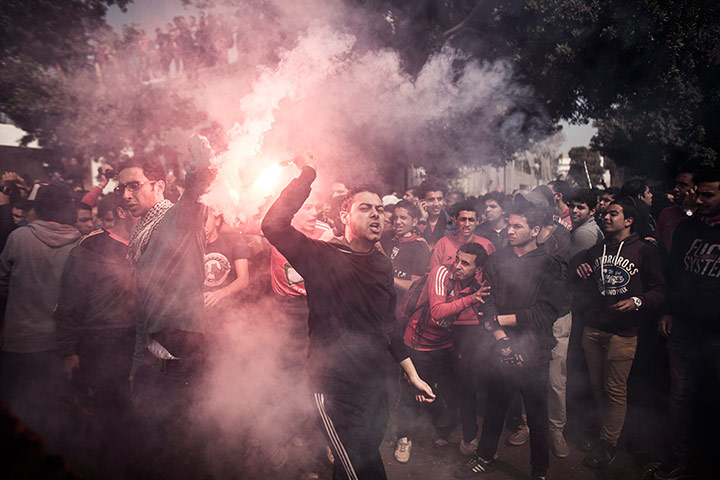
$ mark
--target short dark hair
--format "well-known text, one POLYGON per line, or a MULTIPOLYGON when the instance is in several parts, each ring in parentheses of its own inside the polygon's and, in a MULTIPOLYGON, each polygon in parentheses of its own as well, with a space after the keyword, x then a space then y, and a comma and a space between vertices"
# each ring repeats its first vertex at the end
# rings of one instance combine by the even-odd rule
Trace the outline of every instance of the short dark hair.
POLYGON ((637 177, 629 180, 625 182, 620 190, 620 195, 623 197, 627 196, 631 197, 636 198, 640 195, 643 195, 648 187, 647 182, 641 178, 637 177))
POLYGON ((614 200, 616 200, 620 198, 620 189, 616 187, 609 187, 599 193, 599 195, 607 194, 608 195, 612 196, 614 200))
POLYGON ((503 211, 505 211, 507 207, 507 196, 502 193, 497 191, 493 191, 486 194, 483 200, 484 203, 486 204, 488 200, 494 201, 500 206, 503 211))
POLYGON ((548 183, 548 185, 553 191, 562 194, 562 202, 568 202, 571 196, 572 192, 570 185, 566 182, 561 180, 555 180, 548 183))
POLYGON ((524 199, 518 199, 513 205, 513 207, 510 213, 516 215, 526 218, 529 228, 542 227, 547 224, 549 209, 543 208, 524 199))
POLYGON ((40 220, 51 221, 63 224, 72 225, 77 221, 77 206, 70 190, 64 187, 53 184, 49 184, 41 187, 38 191, 35 200, 35 210, 40 220))
POLYGON ((157 181, 161 180, 165 182, 167 181, 165 168, 161 162, 153 157, 145 156, 137 156, 137 155, 122 161, 118 169, 118 173, 125 169, 134 167, 142 169, 145 176, 151 181, 157 181))
POLYGON ((113 218, 117 219, 117 208, 125 208, 125 203, 120 195, 112 192, 105 196, 99 201, 98 206, 98 217, 102 218, 108 211, 112 212, 113 218))
POLYGON ((451 207, 450 216, 453 218, 457 218, 461 210, 462 211, 471 211, 476 213, 476 217, 478 212, 476 202, 471 200, 465 200, 455 204, 451 207))
POLYGON ((482 245, 472 242, 464 244, 457 251, 473 255, 475 256, 475 261, 476 267, 484 266, 488 258, 488 253, 482 245))
POLYGON ((702 183, 715 182, 720 182, 720 168, 707 168, 701 170, 697 172, 696 176, 697 180, 696 184, 702 183))
POLYGON ((619 200, 615 200, 610 203, 610 205, 617 205, 621 207, 623 211, 624 219, 632 218, 633 222, 630 228, 631 232, 635 232, 637 226, 640 219, 640 215, 635 203, 637 199, 633 197, 625 196, 619 200))
POLYGON ((347 194, 344 196, 341 204, 340 211, 349 211, 353 201, 354 196, 359 193, 365 192, 369 192, 375 194, 380 198, 382 197, 380 190, 377 186, 367 183, 362 184, 353 185, 349 190, 347 194))
POLYGON ((582 188, 576 190, 571 197, 569 203, 573 203, 586 204, 590 210, 595 209, 597 205, 597 198, 596 194, 591 190, 586 188, 582 188))
POLYGON ((444 197, 447 193, 447 185, 439 179, 433 178, 428 178, 422 182, 418 188, 418 198, 423 199, 425 198, 428 192, 438 191, 442 192, 444 197))
POLYGON ((417 187, 411 187, 407 189, 406 189, 405 193, 410 193, 414 196, 417 197, 418 195, 418 191, 417 187))
POLYGON ((420 211, 418 207, 413 203, 406 200, 401 200, 394 205, 396 212, 398 208, 402 208, 406 209, 411 218, 418 219, 420 216, 420 211))

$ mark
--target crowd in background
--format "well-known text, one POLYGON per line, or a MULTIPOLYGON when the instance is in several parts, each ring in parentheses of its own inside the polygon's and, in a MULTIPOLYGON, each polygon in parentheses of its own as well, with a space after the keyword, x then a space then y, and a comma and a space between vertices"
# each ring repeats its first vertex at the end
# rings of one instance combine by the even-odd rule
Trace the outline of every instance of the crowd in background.
MULTIPOLYGON (((706 403, 717 398, 717 371, 703 367, 717 361, 717 304, 700 320, 693 318, 718 290, 717 228, 720 214, 719 179, 689 169, 678 172, 673 189, 654 199, 646 182, 635 178, 616 189, 574 189, 561 180, 532 189, 467 196, 437 179, 428 179, 419 186, 382 196, 385 226, 379 247, 392 263, 401 329, 418 371, 438 392, 440 400, 427 409, 400 399, 395 459, 403 464, 411 461, 412 442, 425 433, 436 445, 446 445, 457 425, 461 426, 460 452, 471 459, 455 475, 464 478, 493 470, 492 446, 479 437, 475 418, 493 405, 490 370, 504 368, 516 372, 530 368, 538 342, 546 342, 550 376, 539 393, 521 373, 503 397, 508 402, 499 421, 510 431, 506 441, 515 447, 530 442, 534 478, 546 478, 548 450, 561 460, 569 455, 568 441, 586 452, 585 465, 597 469, 607 469, 619 449, 662 462, 655 479, 689 478, 703 453, 703 420, 718 420, 706 403), (484 301, 478 292, 489 278, 498 282, 515 267, 491 259, 517 249, 522 227, 537 233, 530 239, 557 264, 557 276, 520 288, 527 292, 552 284, 554 291, 533 294, 553 307, 552 330, 528 337, 508 335, 497 339, 503 325, 480 307, 484 301), (691 251, 680 251, 689 239, 704 261, 713 260, 717 265, 687 267, 691 251), (463 276, 463 260, 467 257, 472 275, 463 276), (693 271, 707 277, 686 282, 693 271), (441 315, 432 313, 433 307, 446 308, 441 315), (694 235, 708 241, 696 246, 694 235), (533 402, 539 394, 545 409, 533 402), (675 420, 670 429, 664 419, 675 420), (551 301, 542 295, 559 295, 551 301), (422 310, 423 300, 432 308, 422 310)), ((78 382, 77 339, 88 325, 67 324, 79 307, 62 311, 64 286, 39 283, 67 277, 72 260, 102 232, 128 241, 134 220, 123 195, 143 188, 143 182, 123 185, 117 193, 102 194, 115 172, 104 166, 99 173, 100 185, 89 191, 82 191, 82 174, 75 159, 65 159, 60 173, 40 185, 9 171, 2 175, 0 198, 0 248, 10 246, 1 252, 0 285, 5 302, 2 341, 4 375, 17 355, 45 355, 58 367, 37 377, 46 383, 31 392, 33 409, 47 408, 41 395, 50 388, 69 392, 63 407, 89 419, 110 412, 124 417, 132 404, 117 384, 101 395, 91 389, 118 382, 96 372, 78 382), (45 222, 63 224, 62 232, 47 236, 47 244, 63 252, 50 266, 36 265, 32 276, 20 269, 18 239, 45 222), (49 308, 23 306, 30 296, 22 288, 42 289, 49 308), (71 216, 57 217, 58 202, 72 205, 71 216), (23 315, 33 315, 33 328, 22 329, 23 315), (43 341, 28 341, 35 334, 43 341)), ((213 214, 205 224, 204 306, 210 312, 229 311, 270 295, 288 318, 296 318, 297 335, 302 336, 304 293, 302 279, 260 235, 258 220, 239 227, 227 225, 213 214)), ((155 42, 139 37, 140 77, 167 76, 171 62, 188 73, 199 66, 225 62, 234 37, 226 19, 201 14, 198 19, 177 17, 165 32, 157 29, 155 42)), ((348 188, 336 182, 330 191, 313 195, 293 221, 293 226, 311 238, 327 240, 342 236, 341 205, 348 188)), ((62 436, 31 416, 27 421, 55 447, 62 436)), ((129 313, 112 327, 123 331, 134 345, 134 317, 129 313)), ((125 289, 93 299, 109 309, 131 307, 114 305, 125 289)), ((205 328, 221 332, 226 316, 213 314, 205 328)), ((271 462, 276 469, 285 468, 288 456, 274 448, 271 462)), ((93 60, 104 69, 112 54, 99 47, 93 60)), ((501 300, 504 286, 492 287, 496 303, 525 301, 520 298, 501 300)), ((15 370, 3 382, 18 381, 29 372, 15 370)), ((184 184, 180 183, 171 195, 174 204, 182 197, 184 184)), ((80 264, 75 283, 81 284, 89 268, 80 264)), ((113 352, 124 367, 132 355, 113 352)), ((129 253, 116 247, 113 263, 129 253)), ((94 358, 108 360, 102 352, 93 351, 94 358)))

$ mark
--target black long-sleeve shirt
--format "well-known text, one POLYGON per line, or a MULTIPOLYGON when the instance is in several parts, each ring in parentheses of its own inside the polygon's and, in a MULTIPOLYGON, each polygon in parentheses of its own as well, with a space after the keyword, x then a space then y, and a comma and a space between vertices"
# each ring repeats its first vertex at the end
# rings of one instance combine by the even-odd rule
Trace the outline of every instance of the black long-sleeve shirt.
POLYGON ((310 193, 310 186, 315 177, 315 170, 305 166, 300 176, 289 184, 267 213, 262 223, 262 230, 266 237, 288 260, 305 281, 309 311, 308 325, 309 335, 308 370, 312 388, 325 393, 339 393, 352 391, 359 386, 384 382, 388 350, 397 363, 408 357, 395 314, 396 297, 390 260, 376 249, 366 253, 355 252, 343 243, 329 243, 310 239, 291 226, 291 221, 310 193))

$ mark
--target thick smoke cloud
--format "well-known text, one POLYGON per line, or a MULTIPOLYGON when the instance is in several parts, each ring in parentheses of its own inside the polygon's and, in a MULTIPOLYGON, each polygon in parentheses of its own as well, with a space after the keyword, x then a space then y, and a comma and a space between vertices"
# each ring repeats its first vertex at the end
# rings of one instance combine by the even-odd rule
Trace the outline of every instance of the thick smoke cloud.
MULTIPOLYGON (((384 19, 375 12, 364 12, 333 1, 311 2, 277 2, 260 12, 250 3, 236 18, 245 20, 238 34, 238 61, 235 68, 201 70, 193 81, 170 80, 163 88, 193 99, 197 107, 226 132, 224 144, 215 161, 219 170, 218 178, 202 201, 230 223, 243 222, 257 213, 260 206, 277 193, 298 171, 288 163, 299 153, 311 152, 317 160, 321 181, 392 181, 386 175, 401 166, 422 165, 429 169, 504 162, 510 153, 539 139, 539 129, 528 128, 528 111, 536 110, 531 92, 514 81, 512 69, 507 61, 479 62, 457 49, 446 47, 431 56, 415 76, 408 74, 398 51, 379 47, 370 33, 378 29, 366 19, 384 19)), ((222 313, 226 324, 208 323, 211 356, 188 428, 212 437, 205 451, 218 476, 232 473, 237 466, 235 457, 253 438, 269 448, 280 439, 287 443, 288 425, 300 425, 312 418, 307 392, 296 370, 289 368, 287 354, 308 332, 288 324, 269 299, 222 313)), ((174 132, 180 145, 190 132, 174 132)))

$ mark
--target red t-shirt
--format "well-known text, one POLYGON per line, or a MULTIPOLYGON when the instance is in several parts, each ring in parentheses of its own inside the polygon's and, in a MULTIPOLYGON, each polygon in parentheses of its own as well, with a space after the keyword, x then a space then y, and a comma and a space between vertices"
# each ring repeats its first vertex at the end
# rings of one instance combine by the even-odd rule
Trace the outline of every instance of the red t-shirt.
MULTIPOLYGON (((299 297, 307 295, 304 284, 304 280, 281 253, 273 246, 271 252, 270 267, 272 290, 279 295, 289 297, 299 297)), ((311 235, 307 236, 312 239, 327 241, 333 238, 333 232, 330 226, 320 221, 316 221, 315 227, 311 235)))
POLYGON ((558 216, 553 214, 553 220, 559 223, 565 227, 568 231, 572 231, 572 224, 569 206, 562 215, 558 216))
MULTIPOLYGON (((434 248, 430 259, 429 266, 430 270, 440 265, 449 265, 454 263, 458 249, 464 244, 459 242, 455 236, 448 236, 440 239, 436 244, 434 248)), ((476 243, 482 245, 489 255, 495 252, 495 247, 488 239, 475 235, 473 235, 468 243, 476 243)))

